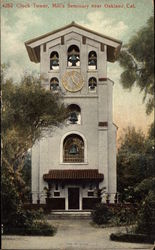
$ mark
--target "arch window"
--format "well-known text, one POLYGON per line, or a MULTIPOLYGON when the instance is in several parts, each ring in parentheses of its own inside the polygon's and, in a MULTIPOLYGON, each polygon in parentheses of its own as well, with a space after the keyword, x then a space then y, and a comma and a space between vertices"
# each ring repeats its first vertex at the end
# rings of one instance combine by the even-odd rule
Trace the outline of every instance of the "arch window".
POLYGON ((95 77, 91 77, 91 79, 90 77, 88 83, 89 91, 96 91, 97 83, 97 81, 95 77))
POLYGON ((75 104, 72 104, 68 106, 69 115, 69 119, 68 119, 70 124, 80 124, 81 122, 81 110, 79 106, 75 104))
POLYGON ((71 45, 68 49, 68 66, 80 66, 80 52, 79 48, 75 45, 71 45))
POLYGON ((96 70, 97 68, 97 55, 95 51, 90 51, 88 55, 88 69, 96 70))
POLYGON ((72 135, 68 135, 64 140, 63 147, 63 162, 73 163, 84 162, 84 142, 80 135, 74 134, 70 134, 72 135))
POLYGON ((51 79, 50 84, 50 90, 55 91, 57 91, 59 88, 59 80, 55 77, 51 79))
POLYGON ((59 68, 59 54, 55 51, 51 53, 50 56, 50 69, 53 70, 58 70, 59 68))

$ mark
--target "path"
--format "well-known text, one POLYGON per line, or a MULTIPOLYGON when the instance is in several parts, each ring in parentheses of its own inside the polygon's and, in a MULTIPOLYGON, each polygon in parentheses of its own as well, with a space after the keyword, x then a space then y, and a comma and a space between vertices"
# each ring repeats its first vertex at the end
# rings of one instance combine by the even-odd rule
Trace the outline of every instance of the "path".
POLYGON ((57 234, 53 237, 23 236, 3 236, 3 240, 2 243, 3 249, 20 250, 18 249, 31 250, 29 249, 38 250, 70 250, 115 250, 113 249, 122 250, 128 250, 134 249, 144 250, 150 250, 154 247, 152 245, 146 244, 126 243, 110 241, 108 236, 112 233, 123 229, 113 228, 96 228, 91 226, 89 219, 78 220, 80 219, 72 219, 67 220, 50 220, 49 223, 57 226, 58 230, 57 234))

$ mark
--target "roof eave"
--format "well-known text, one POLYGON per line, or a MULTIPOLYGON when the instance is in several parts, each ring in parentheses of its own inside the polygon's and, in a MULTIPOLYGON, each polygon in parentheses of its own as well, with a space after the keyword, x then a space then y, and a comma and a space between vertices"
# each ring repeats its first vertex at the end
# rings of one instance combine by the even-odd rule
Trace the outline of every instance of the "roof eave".
MULTIPOLYGON (((69 28, 73 26, 83 30, 94 34, 101 37, 108 39, 117 43, 119 45, 116 47, 112 47, 108 45, 107 44, 110 53, 108 53, 107 58, 108 62, 114 62, 116 61, 122 45, 122 42, 119 40, 103 35, 99 33, 86 28, 80 25, 73 22, 70 24, 65 26, 48 33, 45 33, 47 34, 35 38, 27 41, 26 40, 25 44, 29 57, 32 62, 39 63, 40 61, 40 59, 37 54, 35 50, 36 47, 31 48, 31 44, 43 38, 45 38, 53 34, 57 33, 61 31, 69 28)), ((40 45, 38 46, 39 50, 39 54, 40 52, 40 45)))
POLYGON ((41 39, 49 36, 53 34, 57 33, 61 31, 69 28, 73 26, 78 28, 89 32, 97 35, 98 36, 111 40, 117 43, 122 44, 122 41, 119 40, 108 36, 104 35, 100 33, 87 28, 78 24, 74 22, 71 23, 67 25, 57 29, 51 32, 49 32, 45 34, 29 40, 25 42, 28 45, 41 39))

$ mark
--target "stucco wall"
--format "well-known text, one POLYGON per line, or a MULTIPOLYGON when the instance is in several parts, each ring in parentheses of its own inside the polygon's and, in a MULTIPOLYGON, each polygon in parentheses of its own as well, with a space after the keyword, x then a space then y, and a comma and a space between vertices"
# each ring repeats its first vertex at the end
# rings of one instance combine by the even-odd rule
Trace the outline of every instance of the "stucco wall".
MULTIPOLYGON (((43 77, 42 84, 46 89, 50 89, 50 79, 53 77, 58 77, 61 90, 64 95, 64 102, 67 104, 76 104, 80 106, 81 110, 81 124, 75 124, 71 125, 65 124, 60 128, 56 128, 52 131, 47 132, 45 137, 32 148, 32 191, 36 194, 39 192, 43 192, 44 188, 47 184, 43 180, 43 174, 47 173, 51 169, 99 169, 99 172, 104 174, 104 181, 100 183, 100 187, 106 187, 107 192, 116 193, 116 144, 115 142, 116 130, 112 122, 112 96, 113 82, 105 79, 107 76, 107 48, 105 44, 104 51, 101 51, 101 43, 88 38, 85 45, 82 42, 82 35, 72 32, 64 37, 64 45, 61 45, 61 39, 57 38, 51 41, 46 44, 46 51, 43 50, 43 44, 41 47, 41 74, 43 77), (80 164, 79 163, 73 164, 63 163, 63 159, 62 155, 63 151, 63 138, 70 133, 77 133, 83 137, 85 145, 85 162, 80 164), (62 84, 61 80, 65 72, 73 69, 81 73, 84 80, 84 87, 79 91, 74 93, 66 91, 62 84), (67 48, 73 44, 77 45, 80 49, 80 67, 67 67, 67 48), (50 70, 49 61, 51 51, 57 51, 59 54, 60 63, 58 71, 50 70), (88 70, 88 53, 93 49, 97 54, 97 70, 88 70), (88 79, 93 76, 97 78, 97 90, 91 93, 88 88, 88 79), (98 122, 107 122, 109 126, 98 126, 98 122)), ((34 196, 34 202, 36 202, 36 195, 34 196)), ((43 197, 41 202, 44 202, 43 197)))

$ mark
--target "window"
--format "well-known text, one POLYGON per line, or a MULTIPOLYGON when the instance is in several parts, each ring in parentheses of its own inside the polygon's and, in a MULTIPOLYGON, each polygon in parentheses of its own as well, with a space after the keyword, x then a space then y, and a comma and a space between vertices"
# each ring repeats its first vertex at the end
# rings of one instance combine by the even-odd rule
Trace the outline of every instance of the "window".
POLYGON ((53 70, 58 70, 59 68, 59 54, 55 51, 51 53, 50 56, 50 69, 53 70))
POLYGON ((56 183, 55 186, 55 190, 58 190, 58 183, 56 183))
POLYGON ((75 45, 71 45, 68 49, 68 66, 80 66, 80 52, 79 48, 75 45))
POLYGON ((75 104, 72 104, 68 106, 69 116, 69 123, 72 124, 80 124, 81 122, 81 110, 79 106, 75 104))
POLYGON ((68 136, 64 139, 63 148, 63 161, 66 162, 70 163, 71 162, 75 163, 78 162, 84 162, 84 142, 80 135, 74 134, 72 134, 68 136))
POLYGON ((97 55, 95 51, 91 51, 90 53, 89 51, 88 58, 88 69, 95 70, 97 69, 97 55))
POLYGON ((89 196, 94 196, 94 192, 92 191, 88 191, 88 196, 91 197, 89 196))
POLYGON ((97 81, 95 77, 91 77, 88 82, 89 91, 96 91, 97 83, 97 81))
POLYGON ((51 79, 50 84, 50 90, 55 91, 57 91, 59 88, 59 80, 55 77, 51 79))
POLYGON ((58 191, 54 191, 54 195, 55 197, 59 197, 60 196, 60 192, 58 191))

